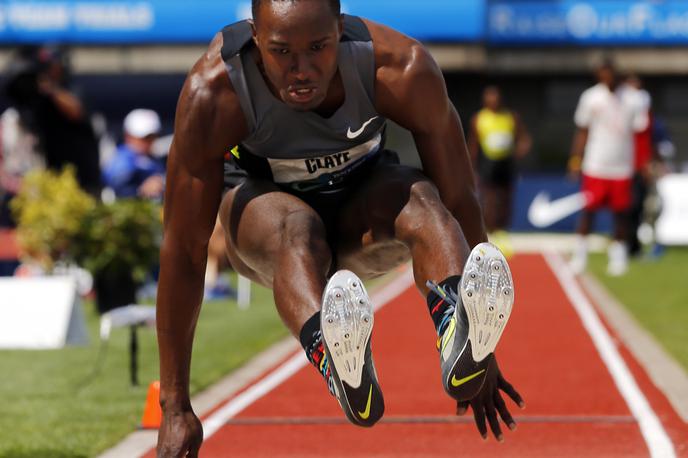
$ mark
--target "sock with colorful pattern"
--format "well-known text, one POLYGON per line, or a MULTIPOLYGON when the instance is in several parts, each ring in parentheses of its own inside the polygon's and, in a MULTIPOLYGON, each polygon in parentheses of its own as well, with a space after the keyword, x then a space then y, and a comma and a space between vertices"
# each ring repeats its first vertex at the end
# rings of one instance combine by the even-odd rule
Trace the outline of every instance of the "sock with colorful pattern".
POLYGON ((320 312, 318 312, 307 320, 300 332, 300 342, 310 362, 318 371, 326 381, 330 393, 334 395, 335 391, 328 359, 325 352, 320 325, 320 312))
POLYGON ((441 336, 454 311, 456 302, 455 297, 457 296, 461 278, 460 274, 455 276, 451 276, 435 285, 429 292, 426 300, 431 317, 438 335, 441 336))

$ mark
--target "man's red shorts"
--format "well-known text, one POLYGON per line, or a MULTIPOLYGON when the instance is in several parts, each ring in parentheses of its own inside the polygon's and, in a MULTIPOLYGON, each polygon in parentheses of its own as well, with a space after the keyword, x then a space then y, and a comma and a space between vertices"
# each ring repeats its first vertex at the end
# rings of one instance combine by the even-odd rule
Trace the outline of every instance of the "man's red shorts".
POLYGON ((614 212, 622 212, 628 210, 631 204, 632 182, 631 178, 625 179, 606 179, 587 176, 583 174, 581 191, 586 193, 588 198, 585 209, 591 211, 597 210, 604 207, 608 207, 614 212))

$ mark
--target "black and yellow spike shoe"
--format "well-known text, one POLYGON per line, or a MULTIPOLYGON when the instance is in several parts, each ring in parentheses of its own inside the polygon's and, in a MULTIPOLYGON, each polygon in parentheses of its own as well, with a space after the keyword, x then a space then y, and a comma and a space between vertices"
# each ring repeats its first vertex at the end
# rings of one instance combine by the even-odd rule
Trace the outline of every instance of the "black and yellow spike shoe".
POLYGON ((514 292, 513 281, 507 261, 497 247, 488 243, 481 243, 473 249, 465 265, 460 282, 453 290, 450 285, 442 288, 428 281, 428 287, 445 300, 449 305, 445 310, 446 318, 439 327, 441 331, 438 340, 443 386, 450 396, 460 401, 470 400, 481 390, 489 363, 511 313, 514 300, 514 292))
POLYGON ((357 426, 371 427, 384 415, 384 400, 378 381, 371 353, 371 337, 374 319, 372 304, 360 279, 352 272, 342 269, 330 278, 323 295, 321 318, 321 328, 324 345, 335 393, 341 407, 349 420, 357 426))

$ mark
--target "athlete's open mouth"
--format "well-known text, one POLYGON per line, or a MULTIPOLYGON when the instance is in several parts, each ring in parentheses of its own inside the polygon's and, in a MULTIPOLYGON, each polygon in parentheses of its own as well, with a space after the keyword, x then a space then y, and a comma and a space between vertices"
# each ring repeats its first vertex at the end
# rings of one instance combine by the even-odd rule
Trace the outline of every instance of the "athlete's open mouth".
POLYGON ((290 87, 288 90, 289 97, 296 103, 307 103, 314 99, 317 93, 317 89, 313 87, 290 87))

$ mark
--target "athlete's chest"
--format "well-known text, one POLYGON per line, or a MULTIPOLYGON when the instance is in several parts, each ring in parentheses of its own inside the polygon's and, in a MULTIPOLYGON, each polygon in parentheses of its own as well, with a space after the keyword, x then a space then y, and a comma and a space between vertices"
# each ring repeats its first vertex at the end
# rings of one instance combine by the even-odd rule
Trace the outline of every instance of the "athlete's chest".
POLYGON ((633 119, 635 112, 633 104, 624 94, 609 93, 600 95, 592 102, 592 113, 594 122, 600 127, 611 130, 620 131, 631 130, 633 119))

